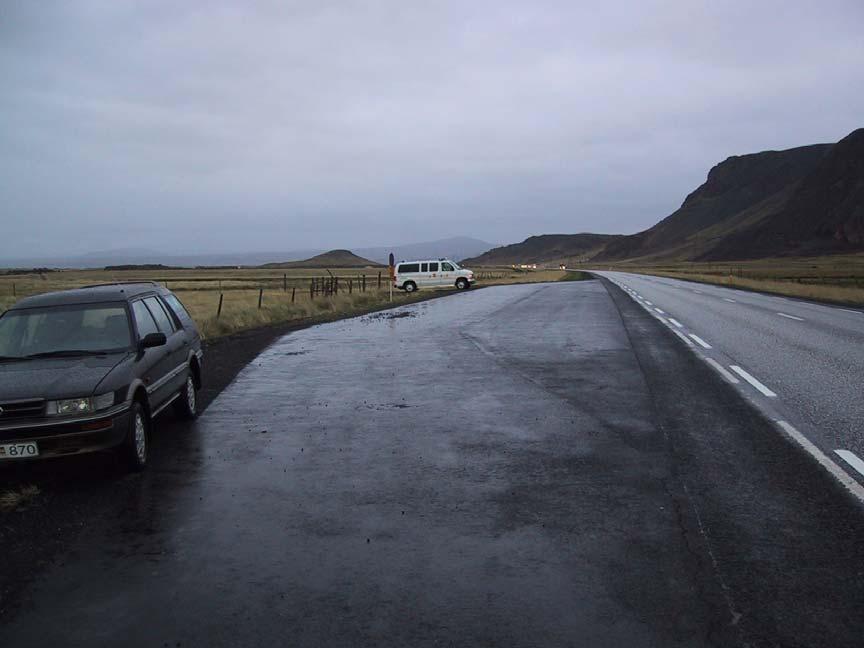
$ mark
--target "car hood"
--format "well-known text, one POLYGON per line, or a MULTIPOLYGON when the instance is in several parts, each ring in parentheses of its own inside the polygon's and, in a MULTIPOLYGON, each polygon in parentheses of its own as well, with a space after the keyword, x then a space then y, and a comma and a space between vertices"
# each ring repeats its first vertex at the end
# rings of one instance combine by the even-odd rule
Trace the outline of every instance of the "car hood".
POLYGON ((0 362, 0 402, 7 401, 43 398, 48 399, 79 397, 92 395, 95 388, 115 366, 129 354, 121 353, 101 356, 86 356, 67 358, 50 358, 11 362, 0 362))

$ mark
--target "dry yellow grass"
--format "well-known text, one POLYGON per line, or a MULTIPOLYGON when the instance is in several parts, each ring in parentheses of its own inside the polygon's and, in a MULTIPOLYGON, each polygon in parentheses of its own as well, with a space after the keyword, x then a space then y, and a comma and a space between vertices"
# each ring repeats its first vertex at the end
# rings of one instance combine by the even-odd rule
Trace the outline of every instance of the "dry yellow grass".
MULTIPOLYGON (((387 305, 389 301, 386 269, 382 270, 382 288, 378 288, 378 269, 331 269, 339 279, 339 293, 331 296, 316 295, 313 300, 309 293, 310 278, 330 277, 324 269, 206 269, 127 271, 72 270, 37 274, 0 276, 0 313, 22 297, 51 291, 68 289, 95 283, 142 280, 157 281, 175 292, 193 316, 205 337, 213 338, 248 329, 285 322, 326 320, 338 316, 358 314, 387 305), (216 316, 220 293, 224 296, 221 316, 216 316), (259 288, 264 290, 262 308, 258 308, 259 288), (360 289, 364 274, 367 288, 364 293, 360 289), (349 279, 353 286, 352 292, 347 291, 349 279), (291 302, 292 289, 296 298, 291 302)), ((495 268, 491 278, 480 280, 479 285, 553 281, 561 280, 565 274, 558 270, 524 272, 495 268)), ((393 290, 393 306, 424 298, 431 290, 425 289, 411 295, 393 290)), ((454 289, 442 288, 435 291, 454 289)))
POLYGON ((864 305, 864 254, 823 257, 811 257, 755 260, 743 262, 715 263, 677 263, 642 265, 621 263, 608 266, 592 266, 592 269, 634 272, 703 282, 713 284, 835 303, 864 305))

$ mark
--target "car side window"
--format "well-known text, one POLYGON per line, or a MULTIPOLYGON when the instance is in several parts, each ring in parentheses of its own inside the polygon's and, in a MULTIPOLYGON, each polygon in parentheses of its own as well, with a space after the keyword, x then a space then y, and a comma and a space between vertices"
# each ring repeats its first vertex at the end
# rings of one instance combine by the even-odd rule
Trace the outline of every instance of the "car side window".
POLYGON ((172 294, 164 295, 164 299, 177 317, 181 319, 191 320, 192 319, 187 310, 176 296, 172 294))
POLYGON ((454 267, 449 263, 445 262, 443 263, 442 264, 442 271, 453 271, 454 267))
POLYGON ((420 271, 423 272, 428 272, 428 263, 423 263, 422 262, 420 271))
POLYGON ((439 263, 435 262, 429 264, 429 271, 432 272, 438 272, 439 263))
POLYGON ((139 336, 142 340, 147 335, 153 333, 158 333, 159 331, 155 321, 143 301, 139 301, 132 302, 132 308, 135 321, 139 336))
POLYGON ((175 328, 173 323, 157 298, 153 297, 148 297, 143 300, 153 316, 155 320, 159 330, 167 336, 169 336, 174 332, 175 328))

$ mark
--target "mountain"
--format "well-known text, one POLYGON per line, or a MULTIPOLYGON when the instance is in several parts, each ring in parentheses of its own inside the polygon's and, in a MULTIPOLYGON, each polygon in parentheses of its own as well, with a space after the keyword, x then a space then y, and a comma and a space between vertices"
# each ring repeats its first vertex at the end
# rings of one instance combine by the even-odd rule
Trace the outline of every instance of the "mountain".
POLYGON ((294 261, 278 263, 270 263, 262 265, 263 268, 278 268, 282 269, 293 268, 352 268, 377 267, 381 265, 374 262, 356 255, 348 250, 339 249, 326 252, 301 261, 294 261))
POLYGON ((468 265, 508 265, 522 263, 571 263, 590 259, 612 242, 623 237, 616 235, 582 233, 580 234, 553 234, 533 236, 520 243, 494 248, 476 257, 464 259, 461 263, 468 265))
POLYGON ((397 260, 421 259, 426 258, 435 259, 443 257, 455 260, 477 255, 493 247, 493 244, 473 238, 460 236, 433 241, 374 248, 356 248, 356 253, 364 257, 386 264, 392 251, 397 260))
POLYGON ((836 144, 821 144, 731 157, 711 169, 705 183, 690 194, 678 210, 649 229, 611 242, 593 260, 602 261, 724 261, 795 255, 809 255, 864 251, 864 129, 858 129, 836 144))

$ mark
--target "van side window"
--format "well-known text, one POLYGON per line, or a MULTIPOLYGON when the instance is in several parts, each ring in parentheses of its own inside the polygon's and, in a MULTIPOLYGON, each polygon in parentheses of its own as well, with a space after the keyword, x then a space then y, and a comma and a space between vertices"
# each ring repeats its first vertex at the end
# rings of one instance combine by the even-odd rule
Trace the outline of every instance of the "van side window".
POLYGON ((419 268, 420 266, 418 262, 413 264, 401 264, 398 268, 398 273, 416 273, 420 271, 419 268))
POLYGON ((420 271, 423 272, 428 272, 428 263, 423 263, 422 262, 420 271))
POLYGON ((455 268, 451 264, 447 262, 443 262, 442 265, 442 271, 453 271, 454 269, 455 268))
POLYGON ((438 262, 433 262, 435 263, 429 263, 429 272, 438 272, 438 268, 439 266, 438 262))

